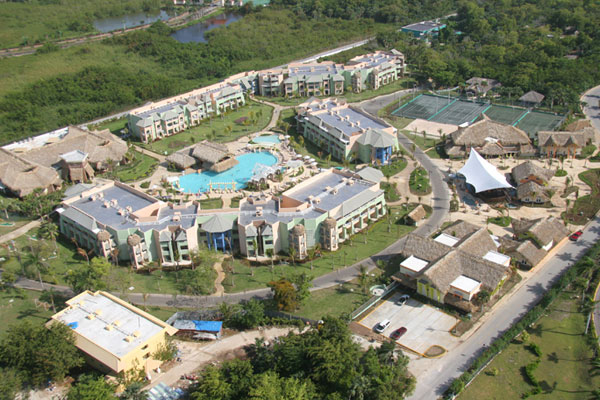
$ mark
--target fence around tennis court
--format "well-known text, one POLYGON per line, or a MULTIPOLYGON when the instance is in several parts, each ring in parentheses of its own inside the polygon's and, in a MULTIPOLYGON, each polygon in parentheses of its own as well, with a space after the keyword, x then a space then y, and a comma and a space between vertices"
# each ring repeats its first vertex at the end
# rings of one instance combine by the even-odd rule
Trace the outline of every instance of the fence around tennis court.
POLYGON ((530 111, 520 119, 515 126, 527 132, 530 137, 534 137, 538 131, 549 131, 553 130, 563 122, 565 117, 564 115, 559 115, 551 113, 538 111, 530 111))
POLYGON ((391 113, 395 116, 416 119, 428 119, 453 102, 457 101, 457 98, 437 96, 426 94, 421 94, 391 113))
POLYGON ((490 103, 481 103, 459 100, 450 104, 433 116, 429 118, 430 121, 442 123, 446 124, 459 125, 466 123, 472 123, 486 110, 490 107, 490 103))
POLYGON ((493 104, 490 108, 485 111, 486 116, 492 120, 498 122, 508 125, 513 125, 517 123, 525 114, 529 112, 527 109, 523 108, 500 105, 493 104))

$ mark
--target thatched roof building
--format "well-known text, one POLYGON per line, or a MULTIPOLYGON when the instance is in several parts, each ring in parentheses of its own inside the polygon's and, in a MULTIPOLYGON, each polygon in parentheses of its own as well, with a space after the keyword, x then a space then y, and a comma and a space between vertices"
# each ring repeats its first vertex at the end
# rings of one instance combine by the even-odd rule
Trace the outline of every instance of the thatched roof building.
POLYGON ((547 203, 550 199, 550 194, 547 188, 544 187, 533 181, 526 181, 528 182, 518 185, 516 193, 517 193, 517 199, 524 203, 531 203, 542 204, 547 203))
POLYGON ((444 229, 442 232, 460 239, 464 238, 466 236, 470 235, 481 228, 464 220, 459 220, 444 229))
POLYGON ((191 151, 190 149, 184 149, 184 150, 176 152, 170 155, 166 158, 167 162, 174 165, 176 167, 183 170, 191 167, 196 164, 197 160, 190 155, 191 151))
POLYGON ((518 128, 493 121, 485 116, 481 120, 465 128, 460 128, 448 137, 446 145, 446 152, 450 157, 461 158, 466 156, 472 147, 483 156, 491 157, 492 156, 517 155, 517 156, 534 154, 534 149, 526 132, 518 128))
POLYGON ((228 150, 226 145, 211 142, 207 141, 203 141, 195 146, 190 155, 202 163, 203 167, 215 172, 221 172, 235 166, 238 162, 228 150))
POLYGON ((45 191, 50 192, 60 188, 62 181, 57 172, 52 168, 34 163, 28 161, 4 149, 0 148, 0 183, 7 190, 16 196, 23 197, 33 192, 34 190, 39 188, 45 191))
POLYGON ((511 223, 514 233, 519 237, 527 237, 531 236, 539 247, 548 247, 547 250, 562 240, 569 234, 568 230, 560 220, 554 217, 547 217, 534 220, 524 219, 513 219, 511 223))
POLYGON ((529 91, 519 98, 519 101, 528 105, 536 105, 542 102, 545 97, 544 95, 535 91, 529 91))
POLYGON ((420 204, 417 206, 411 211, 405 217, 408 222, 417 226, 419 222, 426 217, 427 213, 423 206, 423 205, 420 204))
POLYGON ((555 172, 553 170, 537 166, 533 161, 527 161, 513 168, 511 172, 513 179, 515 183, 520 184, 525 183, 529 181, 534 181, 543 184, 547 183, 553 177, 555 172))

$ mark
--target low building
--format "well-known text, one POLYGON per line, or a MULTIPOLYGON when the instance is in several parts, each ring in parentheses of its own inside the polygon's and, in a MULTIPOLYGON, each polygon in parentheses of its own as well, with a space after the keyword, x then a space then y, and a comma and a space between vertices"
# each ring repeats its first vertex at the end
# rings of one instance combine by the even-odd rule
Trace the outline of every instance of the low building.
POLYGON ((467 311, 473 310, 472 301, 480 290, 488 290, 492 295, 496 293, 510 272, 510 257, 499 252, 500 243, 483 228, 471 229, 470 224, 466 225, 460 221, 432 239, 412 234, 408 235, 401 248, 399 253, 406 258, 400 264, 398 273, 392 278, 416 289, 418 293, 441 303, 448 303, 467 311), (465 235, 458 238, 446 232, 458 232, 465 235))
POLYGON ((201 312, 191 311, 178 311, 165 322, 178 330, 177 333, 178 336, 184 336, 192 339, 209 340, 216 340, 221 338, 223 326, 223 321, 204 320, 201 312))
POLYGON ((114 136, 107 130, 89 132, 73 126, 69 126, 60 130, 29 138, 4 146, 0 151, 0 182, 5 190, 16 196, 21 197, 31 193, 36 189, 41 189, 46 193, 60 188, 63 180, 77 183, 91 180, 94 176, 96 171, 104 171, 110 167, 118 166, 124 159, 128 149, 127 144, 122 140, 114 136))
POLYGON ((569 234, 568 230, 560 220, 554 217, 548 217, 535 220, 523 219, 513 219, 511 223, 515 235, 521 240, 530 240, 537 245, 537 247, 547 252, 562 240, 569 234))
POLYGON ((472 77, 464 83, 466 83, 465 91, 469 97, 482 97, 486 96, 489 92, 501 87, 501 83, 494 79, 476 77, 472 77))
POLYGON ((138 108, 128 112, 128 125, 130 134, 147 143, 175 134, 197 125, 203 120, 215 115, 220 115, 229 110, 233 110, 245 105, 245 91, 239 83, 222 82, 217 84, 202 88, 138 108))
POLYGON ((175 334, 178 330, 155 317, 108 293, 100 291, 93 293, 89 291, 85 291, 67 301, 67 308, 52 316, 47 325, 55 323, 62 323, 71 328, 74 334, 76 347, 83 352, 90 364, 104 372, 117 373, 134 369, 143 369, 148 376, 154 368, 160 367, 162 362, 156 359, 154 354, 165 345, 167 337, 175 334))
POLYGON ((530 156, 535 154, 535 150, 526 132, 516 127, 499 123, 491 120, 484 115, 483 119, 467 127, 462 127, 448 136, 445 146, 447 155, 452 158, 462 158, 468 155, 471 149, 475 149, 480 154, 485 157, 524 156, 530 156))
POLYGON ((400 31, 412 34, 416 38, 420 39, 439 35, 439 30, 446 28, 446 24, 440 23, 436 21, 423 21, 416 23, 407 25, 402 27, 400 31))
POLYGON ((561 156, 570 157, 575 157, 580 154, 583 147, 584 147, 595 139, 595 130, 592 128, 585 128, 579 131, 538 131, 538 146, 540 154, 550 158, 561 156))
POLYGON ((523 106, 531 108, 536 107, 542 102, 545 97, 545 96, 535 91, 529 91, 519 98, 519 100, 523 106))
POLYGON ((423 205, 419 204, 411 211, 406 215, 405 220, 407 224, 411 225, 418 226, 421 220, 425 219, 427 215, 427 213, 423 205))
POLYGON ((318 146, 326 152, 331 154, 334 159, 343 160, 353 158, 368 163, 387 164, 390 160, 392 153, 399 149, 397 137, 397 130, 386 122, 370 115, 337 99, 313 99, 299 105, 297 117, 298 130, 305 138, 318 146))
POLYGON ((550 201, 550 193, 547 184, 554 175, 554 171, 537 166, 533 161, 527 161, 513 168, 511 175, 517 187, 517 198, 524 203, 531 203, 542 204, 550 201))

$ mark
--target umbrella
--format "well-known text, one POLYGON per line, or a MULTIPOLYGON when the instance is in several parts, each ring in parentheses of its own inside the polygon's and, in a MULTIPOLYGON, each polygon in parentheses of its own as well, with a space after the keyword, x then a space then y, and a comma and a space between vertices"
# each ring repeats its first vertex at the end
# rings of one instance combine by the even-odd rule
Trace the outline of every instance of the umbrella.
POLYGON ((309 160, 311 157, 307 155, 305 156, 304 157, 305 160, 309 160))

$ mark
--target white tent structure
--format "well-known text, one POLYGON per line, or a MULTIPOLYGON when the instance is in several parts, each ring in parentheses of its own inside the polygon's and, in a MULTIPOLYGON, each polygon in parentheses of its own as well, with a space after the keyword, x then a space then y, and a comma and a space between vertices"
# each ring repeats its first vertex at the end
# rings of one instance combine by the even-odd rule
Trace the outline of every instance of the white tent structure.
POLYGON ((495 189, 512 188, 512 187, 507 181, 504 175, 497 170, 494 166, 483 158, 472 148, 470 152, 470 155, 465 165, 457 172, 466 178, 466 182, 474 187, 476 193, 482 192, 495 189))

